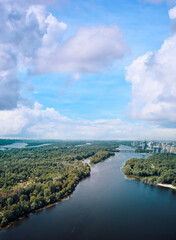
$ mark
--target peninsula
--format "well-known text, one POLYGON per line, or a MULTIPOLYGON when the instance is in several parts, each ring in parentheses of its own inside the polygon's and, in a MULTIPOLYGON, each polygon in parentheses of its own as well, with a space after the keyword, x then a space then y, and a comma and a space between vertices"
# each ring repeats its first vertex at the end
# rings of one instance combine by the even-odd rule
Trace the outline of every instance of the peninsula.
POLYGON ((164 187, 168 187, 173 189, 176 190, 176 155, 174 154, 155 154, 145 159, 140 159, 134 158, 127 161, 122 169, 122 170, 127 177, 130 178, 142 181, 145 183, 164 187))

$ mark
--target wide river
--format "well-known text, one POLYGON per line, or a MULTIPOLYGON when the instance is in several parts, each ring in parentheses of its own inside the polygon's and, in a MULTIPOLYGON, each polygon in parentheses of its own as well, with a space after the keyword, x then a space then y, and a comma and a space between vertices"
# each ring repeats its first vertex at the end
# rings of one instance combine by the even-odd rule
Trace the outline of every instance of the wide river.
MULTIPOLYGON (((56 240, 70 240, 74 239, 79 240, 129 240, 133 239, 138 240, 176 240, 176 193, 172 190, 159 187, 153 187, 138 181, 125 179, 123 174, 120 169, 127 160, 135 157, 139 158, 146 157, 146 155, 129 152, 119 152, 113 157, 92 167, 91 176, 80 182, 72 196, 67 200, 61 202, 52 208, 46 209, 39 213, 32 214, 20 223, 7 230, 0 231, 0 240, 56 240)), ((123 145, 121 148, 124 149, 123 145)))

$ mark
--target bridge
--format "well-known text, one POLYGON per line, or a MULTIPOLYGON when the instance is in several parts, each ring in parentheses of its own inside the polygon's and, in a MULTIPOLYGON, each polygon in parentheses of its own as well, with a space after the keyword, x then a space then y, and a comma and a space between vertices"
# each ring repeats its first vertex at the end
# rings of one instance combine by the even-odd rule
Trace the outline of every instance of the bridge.
POLYGON ((135 153, 135 150, 120 150, 119 148, 119 152, 131 152, 135 153))

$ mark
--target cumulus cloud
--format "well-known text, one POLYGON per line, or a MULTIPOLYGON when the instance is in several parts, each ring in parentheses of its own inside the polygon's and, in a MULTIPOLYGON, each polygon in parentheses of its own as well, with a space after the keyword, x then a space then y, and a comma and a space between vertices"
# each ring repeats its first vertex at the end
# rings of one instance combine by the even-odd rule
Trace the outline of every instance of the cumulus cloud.
POLYGON ((21 99, 20 92, 20 84, 19 80, 16 75, 17 74, 15 70, 11 69, 7 71, 0 71, 0 110, 7 109, 12 109, 16 107, 17 106, 17 102, 21 99))
POLYGON ((35 102, 33 109, 26 106, 18 106, 18 108, 13 110, 0 111, 0 136, 5 137, 30 137, 34 138, 67 139, 133 139, 165 139, 167 140, 175 138, 176 130, 169 130, 165 128, 161 128, 159 129, 154 126, 150 127, 145 124, 140 124, 138 123, 134 124, 117 119, 102 119, 91 121, 83 119, 79 119, 74 121, 62 115, 53 108, 49 108, 43 109, 41 104, 35 102))
MULTIPOLYGON (((8 110, 0 111, 0 123, 1 121, 0 128, 0 136, 9 136, 7 135, 13 136, 17 136, 21 134, 22 133, 24 134, 27 133, 29 137, 30 135, 33 127, 39 124, 44 127, 44 125, 48 124, 48 128, 52 122, 58 123, 66 120, 68 118, 62 116, 52 108, 47 108, 44 110, 42 110, 42 105, 40 105, 37 101, 32 108, 28 107, 29 106, 18 105, 18 107, 13 110, 8 110)), ((36 134, 37 136, 40 131, 40 126, 36 134)))
POLYGON ((169 10, 169 16, 171 20, 175 20, 176 18, 176 7, 175 7, 169 10))
POLYGON ((176 31, 176 6, 174 7, 173 8, 169 10, 169 16, 172 21, 172 32, 175 33, 176 31))
MULTIPOLYGON (((17 74, 21 71, 27 71, 28 68, 34 73, 41 74, 55 72, 64 72, 69 73, 73 76, 79 76, 80 73, 89 72, 97 72, 110 65, 116 60, 123 57, 126 50, 126 48, 121 31, 117 26, 104 26, 87 28, 83 27, 79 29, 75 35, 63 42, 62 38, 67 28, 67 24, 63 22, 59 22, 52 14, 48 12, 44 6, 35 4, 43 3, 40 0, 36 1, 30 0, 26 1, 18 0, 0 0, 0 80, 0 109, 11 109, 16 108, 22 98, 20 90, 21 84, 17 74), (29 5, 32 3, 36 3, 33 5, 29 5)), ((45 3, 50 1, 44 1, 45 3)))
MULTIPOLYGON (((122 35, 122 33, 118 26, 101 26, 99 27, 81 27, 74 36, 70 38, 62 44, 57 43, 56 41, 54 45, 55 37, 52 45, 45 46, 45 39, 49 33, 50 38, 53 34, 48 32, 47 33, 43 40, 44 40, 43 46, 38 52, 38 57, 36 61, 36 69, 39 73, 52 72, 78 72, 82 73, 97 72, 101 71, 104 68, 112 64, 114 61, 123 57, 126 51, 126 45, 122 35)), ((65 26, 63 24, 63 31, 65 26)))
POLYGON ((35 10, 26 12, 18 3, 17 5, 15 0, 14 2, 8 1, 0 1, 0 18, 1 22, 0 27, 1 34, 0 35, 0 109, 11 109, 15 108, 22 97, 20 91, 21 85, 20 81, 18 77, 18 73, 20 65, 29 66, 31 65, 33 57, 36 51, 42 43, 41 35, 44 34, 45 29, 40 23, 40 18, 44 13, 44 8, 40 7, 36 7, 35 10))
MULTIPOLYGON (((144 55, 137 58, 127 69, 126 80, 132 83, 132 101, 129 105, 131 117, 134 119, 146 120, 158 123, 163 126, 170 127, 176 127, 176 67, 176 33, 175 33, 164 42, 160 49, 156 53, 148 52, 144 55)), ((169 11, 171 17, 172 19, 174 15, 174 11, 169 11)))

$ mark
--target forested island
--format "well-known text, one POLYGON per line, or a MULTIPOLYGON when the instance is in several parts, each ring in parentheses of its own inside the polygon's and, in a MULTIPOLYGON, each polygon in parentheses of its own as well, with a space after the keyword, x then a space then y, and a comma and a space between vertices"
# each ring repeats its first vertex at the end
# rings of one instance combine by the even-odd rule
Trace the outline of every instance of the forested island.
POLYGON ((164 184, 170 184, 173 189, 176 187, 176 155, 174 154, 154 154, 145 159, 140 159, 134 158, 127 161, 122 169, 122 170, 127 177, 143 181, 144 183, 153 184, 151 185, 164 184))
POLYGON ((115 154, 114 152, 106 151, 99 151, 93 155, 90 159, 90 164, 93 165, 103 161, 110 157, 110 156, 114 156, 115 154))
POLYGON ((113 155, 119 145, 117 142, 113 141, 94 141, 90 143, 83 141, 70 141, 68 142, 64 141, 52 142, 51 140, 49 145, 45 145, 41 147, 29 147, 31 146, 35 146, 48 143, 44 142, 30 141, 27 148, 20 149, 2 150, 0 152, 0 227, 2 228, 24 216, 43 207, 56 202, 70 195, 74 190, 80 180, 90 175, 91 170, 89 165, 82 160, 90 158, 90 163, 95 164, 104 160, 113 155))

